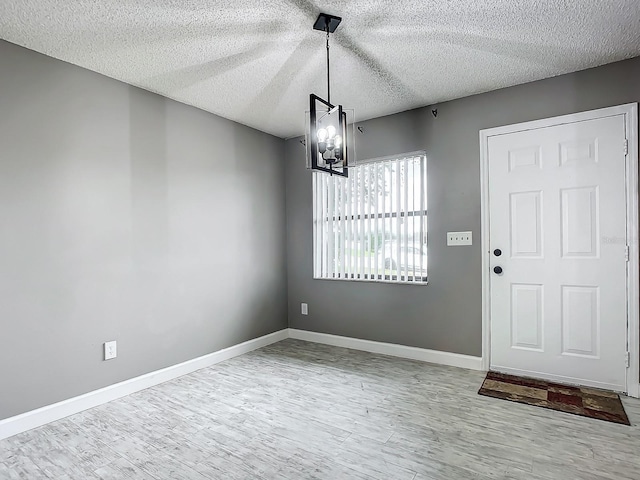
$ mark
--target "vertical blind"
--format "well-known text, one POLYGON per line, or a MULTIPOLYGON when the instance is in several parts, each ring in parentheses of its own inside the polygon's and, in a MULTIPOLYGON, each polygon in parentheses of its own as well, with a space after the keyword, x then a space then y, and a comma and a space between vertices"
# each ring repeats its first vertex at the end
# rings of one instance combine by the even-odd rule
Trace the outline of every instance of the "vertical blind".
POLYGON ((349 177, 332 176, 319 172, 313 172, 314 264, 314 278, 396 282, 427 283, 427 187, 426 157, 424 153, 408 155, 365 162, 349 169, 349 177))

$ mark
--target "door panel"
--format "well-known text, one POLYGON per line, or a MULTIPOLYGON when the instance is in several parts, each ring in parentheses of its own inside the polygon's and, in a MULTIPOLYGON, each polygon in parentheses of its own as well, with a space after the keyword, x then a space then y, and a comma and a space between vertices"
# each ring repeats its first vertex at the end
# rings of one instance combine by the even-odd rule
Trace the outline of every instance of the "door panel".
POLYGON ((581 355, 598 359, 600 340, 600 315, 599 288, 586 286, 570 286, 562 285, 562 312, 561 316, 562 328, 562 355, 581 355))
POLYGON ((622 242, 602 242, 603 238, 626 238, 625 155, 623 145, 625 134, 624 116, 615 116, 488 137, 489 163, 490 250, 501 249, 504 253, 499 257, 491 256, 491 369, 623 391, 626 387, 626 245, 622 242), (492 272, 495 265, 503 268, 501 275, 492 272))
POLYGON ((532 350, 543 351, 543 285, 517 284, 511 284, 511 321, 512 341, 511 346, 514 348, 522 348, 532 350))
POLYGON ((561 189, 561 218, 562 228, 561 237, 563 258, 578 257, 589 257, 596 258, 598 254, 598 227, 597 208, 599 203, 597 186, 588 186, 590 187, 561 189))
POLYGON ((510 231, 511 243, 511 254, 512 258, 542 258, 542 220, 541 216, 542 198, 542 191, 537 191, 533 192, 519 192, 510 194, 510 213, 511 227, 510 231))

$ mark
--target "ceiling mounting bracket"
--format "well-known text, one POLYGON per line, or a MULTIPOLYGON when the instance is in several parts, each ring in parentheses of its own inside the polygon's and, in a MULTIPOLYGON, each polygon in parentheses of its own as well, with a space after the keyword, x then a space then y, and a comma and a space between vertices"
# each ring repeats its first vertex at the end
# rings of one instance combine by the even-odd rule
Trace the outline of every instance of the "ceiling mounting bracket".
POLYGON ((334 33, 343 18, 324 13, 320 13, 313 27, 315 30, 319 30, 325 32, 327 31, 327 24, 329 28, 329 33, 334 33))

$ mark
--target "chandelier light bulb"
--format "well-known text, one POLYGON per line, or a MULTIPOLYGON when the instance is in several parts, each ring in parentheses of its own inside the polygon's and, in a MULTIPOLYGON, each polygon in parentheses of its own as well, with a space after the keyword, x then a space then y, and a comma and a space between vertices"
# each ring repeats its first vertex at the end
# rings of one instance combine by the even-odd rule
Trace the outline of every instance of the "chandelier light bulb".
POLYGON ((336 148, 340 148, 342 145, 342 136, 340 135, 336 135, 335 138, 335 144, 336 148))
POLYGON ((329 125, 327 128, 328 137, 331 139, 332 139, 335 137, 336 131, 335 127, 333 125, 329 125))
POLYGON ((318 139, 320 142, 324 142, 326 139, 328 135, 328 133, 326 129, 322 128, 317 131, 317 135, 318 139))

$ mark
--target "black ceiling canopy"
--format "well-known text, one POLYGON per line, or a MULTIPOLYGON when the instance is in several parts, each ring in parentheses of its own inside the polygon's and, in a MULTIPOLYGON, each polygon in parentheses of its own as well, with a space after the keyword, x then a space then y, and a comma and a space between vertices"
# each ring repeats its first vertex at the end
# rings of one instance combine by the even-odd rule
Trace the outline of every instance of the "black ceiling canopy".
POLYGON ((343 18, 323 13, 320 13, 313 27, 315 30, 319 30, 325 32, 327 31, 327 22, 329 26, 329 33, 334 33, 343 18))

